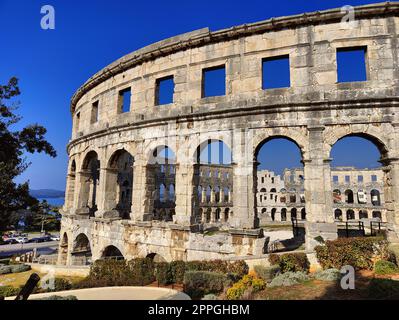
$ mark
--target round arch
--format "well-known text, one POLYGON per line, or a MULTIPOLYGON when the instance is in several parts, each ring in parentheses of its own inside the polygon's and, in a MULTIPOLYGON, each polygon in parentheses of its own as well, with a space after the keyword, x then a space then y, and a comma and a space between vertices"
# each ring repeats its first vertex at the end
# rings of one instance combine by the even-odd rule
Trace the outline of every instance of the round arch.
POLYGON ((87 265, 91 264, 92 260, 92 254, 90 242, 88 238, 84 233, 80 233, 75 239, 74 241, 72 255, 73 262, 71 263, 74 265, 87 265))
POLYGON ((123 260, 124 258, 123 254, 122 253, 117 247, 113 245, 108 245, 110 246, 106 246, 103 250, 101 256, 102 259, 110 259, 123 260))

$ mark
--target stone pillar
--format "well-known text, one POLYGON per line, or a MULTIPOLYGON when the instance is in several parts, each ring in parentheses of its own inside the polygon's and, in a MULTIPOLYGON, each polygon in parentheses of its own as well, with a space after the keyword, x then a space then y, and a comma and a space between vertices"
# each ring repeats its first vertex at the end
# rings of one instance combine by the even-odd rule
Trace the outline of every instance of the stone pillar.
POLYGON ((233 186, 232 195, 233 209, 233 214, 230 220, 230 224, 232 228, 243 229, 255 229, 255 209, 256 211, 255 187, 256 169, 252 154, 248 155, 247 152, 247 138, 250 140, 246 135, 245 130, 239 130, 234 133, 234 143, 232 152, 234 156, 235 163, 233 165, 233 186))
POLYGON ((117 182, 118 170, 109 168, 100 168, 100 176, 101 176, 98 195, 97 194, 98 210, 96 213, 96 217, 111 218, 119 218, 119 213, 116 209, 117 204, 119 199, 118 198, 119 187, 117 182))
POLYGON ((386 211, 386 217, 388 232, 388 239, 393 242, 399 242, 399 158, 391 158, 387 159, 383 159, 383 163, 388 164, 383 168, 384 174, 384 191, 386 211))
POLYGON ((77 193, 76 210, 75 209, 76 214, 81 215, 89 215, 90 187, 91 183, 91 174, 88 170, 83 170, 78 173, 77 180, 77 184, 78 188, 77 193))
POLYGON ((312 250, 318 243, 314 238, 320 235, 325 240, 332 240, 337 238, 337 227, 334 222, 333 211, 330 165, 330 160, 325 154, 330 150, 324 150, 323 135, 324 127, 309 127, 309 153, 304 160, 304 180, 307 220, 305 227, 306 233, 306 250, 312 250))
POLYGON ((135 160, 133 167, 133 191, 131 212, 130 216, 131 220, 136 222, 140 221, 149 220, 152 216, 152 196, 153 196, 148 184, 150 179, 149 175, 151 174, 147 168, 146 162, 139 160, 135 160))
POLYGON ((188 226, 192 225, 195 221, 194 215, 195 193, 196 195, 194 180, 194 164, 177 164, 176 167, 176 213, 174 217, 174 223, 181 225, 188 226))

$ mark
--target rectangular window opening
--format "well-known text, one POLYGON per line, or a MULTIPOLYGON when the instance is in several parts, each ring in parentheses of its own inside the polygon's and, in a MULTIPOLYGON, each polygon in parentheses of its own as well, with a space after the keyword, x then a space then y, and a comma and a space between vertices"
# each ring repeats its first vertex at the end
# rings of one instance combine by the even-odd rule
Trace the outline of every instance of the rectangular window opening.
POLYGON ((119 91, 118 101, 119 107, 119 113, 123 113, 130 112, 131 94, 131 88, 129 88, 119 91))
POLYGON ((205 69, 203 69, 202 76, 202 98, 209 97, 218 96, 222 96, 226 94, 226 72, 224 64, 223 66, 219 66, 205 69))
POLYGON ((346 48, 337 48, 337 75, 338 83, 349 82, 363 81, 367 81, 367 62, 366 57, 367 51, 367 47, 350 47, 346 48))
POLYGON ((290 68, 289 55, 283 55, 275 57, 267 58, 262 59, 262 86, 263 90, 269 89, 280 88, 285 88, 290 87, 290 68))
POLYGON ((79 111, 76 115, 75 124, 75 129, 77 133, 79 131, 80 121, 80 113, 79 111))
POLYGON ((360 175, 358 177, 358 182, 363 182, 363 177, 364 176, 360 175))
POLYGON ((163 77, 165 78, 157 79, 156 82, 155 105, 162 105, 169 104, 173 103, 174 87, 174 78, 173 76, 163 77))
POLYGON ((372 182, 377 182, 377 176, 376 175, 372 175, 371 178, 372 178, 372 182))
POLYGON ((98 113, 99 101, 95 101, 92 105, 91 114, 91 124, 98 122, 98 113))

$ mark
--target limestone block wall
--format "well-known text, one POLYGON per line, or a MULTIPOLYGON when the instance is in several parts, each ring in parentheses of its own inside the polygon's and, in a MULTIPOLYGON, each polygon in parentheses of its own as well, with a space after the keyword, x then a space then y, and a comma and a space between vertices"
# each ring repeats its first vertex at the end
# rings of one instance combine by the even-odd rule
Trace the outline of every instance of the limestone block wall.
MULTIPOLYGON (((399 176, 398 78, 399 73, 398 56, 399 5, 394 2, 355 7, 356 27, 342 23, 343 14, 340 8, 326 11, 273 19, 212 32, 206 28, 161 41, 122 57, 93 76, 77 90, 71 101, 71 115, 74 123, 71 141, 68 145, 69 162, 67 184, 67 200, 64 211, 62 232, 72 233, 68 238, 71 242, 77 227, 91 238, 93 257, 98 257, 105 244, 115 244, 124 255, 142 255, 158 247, 169 260, 178 257, 190 258, 190 251, 200 239, 201 224, 196 223, 194 168, 198 146, 208 141, 223 141, 232 151, 233 184, 232 207, 228 223, 230 229, 229 240, 233 244, 235 255, 259 246, 252 244, 253 233, 259 238, 256 196, 256 155, 262 143, 274 137, 285 137, 295 142, 300 148, 304 165, 304 184, 306 204, 308 239, 323 233, 330 238, 335 236, 330 165, 330 150, 339 139, 349 135, 363 136, 373 141, 380 150, 384 174, 384 192, 390 236, 394 239, 399 233, 399 176), (165 145, 175 152, 176 174, 176 207, 171 226, 159 229, 151 219, 150 205, 153 194, 148 185, 149 177, 146 168, 154 157, 154 150, 165 145), (131 215, 126 219, 110 213, 106 195, 111 183, 110 160, 117 151, 124 150, 134 158, 131 215), (366 47, 367 81, 344 83, 337 83, 336 49, 356 46, 366 47), (290 87, 262 90, 262 59, 288 54, 290 67, 290 87), (202 85, 204 69, 224 65, 226 72, 226 95, 203 98, 202 85), (89 152, 94 152, 98 158, 99 175, 95 195, 96 208, 91 208, 82 194, 93 187, 88 188, 84 163, 89 152), (171 76, 174 81, 173 104, 156 106, 157 80, 171 76), (130 112, 120 113, 120 91, 131 89, 130 112), (92 122, 93 104, 98 105, 98 121, 92 122), (136 230, 125 239, 126 232, 132 228, 136 230), (235 236, 235 230, 245 230, 235 236), (126 240, 133 244, 125 248, 126 240), (180 226, 185 232, 176 232, 180 226)), ((221 254, 225 248, 209 247, 221 254)))

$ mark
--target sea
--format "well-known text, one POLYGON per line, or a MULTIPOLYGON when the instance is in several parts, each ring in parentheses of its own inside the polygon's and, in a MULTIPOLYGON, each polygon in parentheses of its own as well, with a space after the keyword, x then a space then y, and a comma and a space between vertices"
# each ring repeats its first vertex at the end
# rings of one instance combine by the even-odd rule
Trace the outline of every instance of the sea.
POLYGON ((65 201, 65 198, 63 197, 61 198, 36 198, 40 201, 46 200, 48 204, 52 205, 53 206, 62 207, 65 201))

